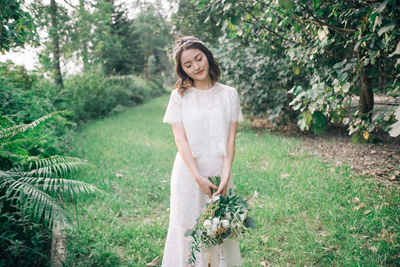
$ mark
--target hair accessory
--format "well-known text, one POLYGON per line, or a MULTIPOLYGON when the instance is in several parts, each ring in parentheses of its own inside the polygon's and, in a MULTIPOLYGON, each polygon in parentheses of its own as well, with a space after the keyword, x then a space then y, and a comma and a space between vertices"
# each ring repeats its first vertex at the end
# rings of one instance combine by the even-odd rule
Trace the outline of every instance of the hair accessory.
POLYGON ((205 44, 201 41, 197 39, 187 39, 189 40, 184 40, 184 42, 179 45, 175 50, 174 48, 173 54, 174 60, 176 56, 181 50, 183 50, 184 46, 185 46, 189 43, 201 43, 203 45, 205 44))

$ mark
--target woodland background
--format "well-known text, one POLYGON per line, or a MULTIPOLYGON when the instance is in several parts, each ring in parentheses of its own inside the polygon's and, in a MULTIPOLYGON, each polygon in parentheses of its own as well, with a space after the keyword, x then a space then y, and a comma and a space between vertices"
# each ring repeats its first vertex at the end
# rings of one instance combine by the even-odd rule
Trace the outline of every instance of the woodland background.
MULTIPOLYGON (((78 203, 85 200, 87 195, 102 191, 97 186, 74 178, 74 173, 94 166, 84 158, 67 156, 74 153, 74 138, 86 125, 123 111, 132 106, 137 106, 168 93, 176 81, 172 49, 175 37, 183 35, 193 35, 204 41, 217 59, 223 72, 221 81, 237 88, 242 101, 243 112, 252 126, 275 131, 283 135, 299 130, 324 144, 323 138, 329 134, 350 136, 352 142, 370 147, 384 145, 385 149, 377 149, 384 159, 368 158, 378 164, 380 177, 396 185, 400 177, 398 159, 400 127, 400 3, 395 0, 287 1, 243 0, 174 0, 166 1, 175 9, 163 10, 162 3, 133 2, 138 12, 132 17, 125 3, 111 0, 47 1, 36 0, 30 1, 0 0, 0 51, 4 53, 26 46, 40 47, 38 67, 32 72, 11 62, 0 62, 0 266, 17 265, 45 266, 50 264, 52 229, 59 224, 74 225, 78 203), (68 60, 77 63, 80 69, 71 75, 61 68, 68 60)), ((398 255, 400 238, 396 235, 391 255, 398 255)), ((353 158, 362 157, 360 150, 353 150, 353 158)), ((361 171, 367 167, 364 161, 356 165, 361 171)))

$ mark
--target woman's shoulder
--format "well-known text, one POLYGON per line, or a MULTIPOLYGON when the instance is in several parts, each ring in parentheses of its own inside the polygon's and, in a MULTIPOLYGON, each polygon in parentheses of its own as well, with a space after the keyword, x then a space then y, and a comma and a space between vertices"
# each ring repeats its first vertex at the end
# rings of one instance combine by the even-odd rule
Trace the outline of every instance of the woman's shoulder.
POLYGON ((180 97, 181 96, 177 88, 173 89, 171 92, 171 96, 177 98, 175 97, 180 97))
POLYGON ((226 91, 230 93, 232 93, 237 90, 237 89, 231 86, 221 83, 217 82, 218 85, 226 91))

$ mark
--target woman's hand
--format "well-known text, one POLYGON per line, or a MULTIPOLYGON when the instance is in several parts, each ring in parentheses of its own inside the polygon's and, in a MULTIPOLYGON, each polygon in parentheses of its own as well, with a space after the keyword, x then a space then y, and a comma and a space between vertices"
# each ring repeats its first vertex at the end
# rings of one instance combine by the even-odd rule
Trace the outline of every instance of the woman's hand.
POLYGON ((227 187, 228 181, 221 181, 221 183, 218 188, 218 189, 213 195, 213 196, 217 196, 220 195, 225 196, 227 187))
POLYGON ((201 176, 197 178, 196 181, 197 182, 199 186, 201 191, 205 194, 209 196, 210 199, 211 197, 211 188, 215 189, 213 190, 218 190, 218 187, 215 185, 208 179, 202 176, 201 176))

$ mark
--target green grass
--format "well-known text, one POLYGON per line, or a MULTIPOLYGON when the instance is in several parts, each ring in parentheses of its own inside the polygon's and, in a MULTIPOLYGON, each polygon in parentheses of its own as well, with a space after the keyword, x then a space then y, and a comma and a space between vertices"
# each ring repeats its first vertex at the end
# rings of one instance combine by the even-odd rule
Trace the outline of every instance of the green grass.
MULTIPOLYGON (((295 152, 301 144, 298 140, 251 129, 248 122, 239 123, 233 174, 237 194, 248 197, 257 191, 259 196, 251 213, 257 224, 255 231, 240 240, 241 252, 246 266, 258 266, 264 261, 272 265, 369 266, 400 265, 399 186, 388 187, 366 178, 354 176, 347 166, 328 166, 316 157, 303 152, 295 152), (360 203, 354 203, 354 197, 360 198, 360 203)), ((169 212, 169 181, 175 155, 177 151, 170 126, 161 122, 168 102, 168 96, 162 96, 147 103, 88 125, 78 133, 72 150, 76 156, 88 159, 96 168, 80 172, 76 178, 93 184, 104 190, 105 194, 87 199, 81 204, 77 229, 69 234, 68 253, 68 266, 142 266, 159 256, 160 264, 168 226, 169 212)))

